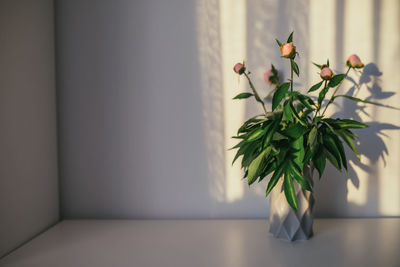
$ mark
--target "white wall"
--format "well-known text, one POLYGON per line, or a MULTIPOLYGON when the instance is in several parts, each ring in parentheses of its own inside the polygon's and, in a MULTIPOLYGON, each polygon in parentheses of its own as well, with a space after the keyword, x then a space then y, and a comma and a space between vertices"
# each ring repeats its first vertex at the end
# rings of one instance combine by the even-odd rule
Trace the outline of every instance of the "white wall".
MULTIPOLYGON (((231 104, 231 94, 245 86, 243 80, 238 86, 231 68, 234 62, 246 59, 259 87, 263 86, 261 74, 273 61, 284 74, 288 68, 280 58, 274 38, 284 39, 294 28, 302 78, 301 87, 311 84, 318 76, 309 61, 323 62, 330 56, 335 71, 343 71, 345 58, 351 53, 358 53, 366 63, 375 62, 379 67, 378 72, 370 65, 368 75, 363 77, 364 85, 372 89, 359 96, 367 97, 369 92, 389 105, 396 105, 399 95, 386 99, 387 92, 396 90, 390 84, 400 84, 392 67, 400 65, 398 50, 399 39, 392 27, 398 28, 398 3, 394 1, 255 1, 195 0, 108 1, 74 0, 57 2, 57 36, 60 112, 61 197, 63 217, 68 218, 217 218, 266 217, 268 213, 267 201, 264 197, 265 184, 250 188, 240 178, 240 173, 229 167, 229 137, 235 133, 230 131, 245 118, 259 111, 255 104, 231 104)), ((398 131, 383 131, 386 135, 379 139, 375 132, 380 129, 396 128, 388 124, 400 124, 399 111, 367 109, 365 114, 354 113, 351 105, 345 102, 344 115, 359 116, 374 123, 369 132, 361 135, 361 150, 365 155, 362 164, 354 163, 349 180, 329 167, 323 180, 316 183, 317 216, 400 216, 400 204, 390 204, 389 198, 399 202, 400 184, 397 179, 400 173, 397 162, 400 150, 398 131)))
POLYGON ((24 242, 58 221, 59 215, 56 136, 55 80, 54 57, 54 45, 53 2, 49 0, 32 1, 28 0, 1 0, 0 5, 0 178, 0 256, 24 242))

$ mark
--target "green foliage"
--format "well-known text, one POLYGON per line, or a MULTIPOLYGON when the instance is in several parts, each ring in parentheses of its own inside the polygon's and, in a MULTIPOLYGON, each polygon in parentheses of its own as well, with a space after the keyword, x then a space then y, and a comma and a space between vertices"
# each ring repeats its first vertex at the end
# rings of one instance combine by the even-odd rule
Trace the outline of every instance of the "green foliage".
POLYGON ((308 92, 312 92, 318 90, 321 86, 323 82, 323 81, 320 82, 312 86, 308 91, 308 92))
POLYGON ((246 93, 241 93, 235 96, 233 99, 243 99, 248 98, 254 95, 251 93, 244 92, 246 93))
POLYGON ((293 42, 293 33, 292 31, 287 40, 287 43, 293 42))
POLYGON ((298 77, 299 75, 299 68, 296 62, 292 59, 291 60, 291 65, 294 72, 295 72, 298 77))
POLYGON ((272 111, 274 111, 278 106, 284 97, 285 97, 288 90, 290 86, 290 83, 286 82, 286 83, 281 84, 277 89, 273 96, 272 103, 272 111))
MULTIPOLYGON (((369 126, 353 119, 331 118, 325 116, 325 110, 336 98, 341 97, 363 104, 381 105, 374 102, 347 95, 335 95, 338 89, 345 79, 348 73, 344 74, 336 74, 328 81, 321 81, 311 87, 308 92, 317 92, 316 104, 309 95, 293 90, 293 80, 279 84, 279 80, 275 81, 276 87, 273 94, 271 110, 267 111, 254 86, 246 74, 253 93, 240 93, 233 99, 247 99, 253 96, 263 105, 265 113, 251 118, 244 122, 234 137, 238 142, 232 149, 237 150, 232 164, 240 158, 243 171, 249 185, 261 181, 270 175, 266 191, 267 196, 276 185, 283 178, 283 189, 287 200, 293 209, 298 209, 297 197, 294 191, 294 182, 306 190, 312 191, 311 184, 303 174, 304 167, 310 165, 315 167, 319 174, 320 179, 323 175, 328 160, 338 170, 347 170, 348 164, 344 143, 360 160, 360 154, 356 147, 357 136, 350 130, 365 128, 369 126), (329 92, 330 96, 329 101, 325 101, 329 92), (326 108, 321 112, 322 107, 326 108)), ((299 74, 299 68, 294 60, 290 58, 290 65, 294 73, 299 74)), ((329 59, 326 64, 313 64, 320 69, 325 66, 329 66, 329 59)), ((277 69, 272 65, 272 72, 277 77, 278 73, 277 69)), ((293 32, 288 37, 287 42, 293 42, 293 32)), ((276 39, 278 46, 283 44, 276 39)))

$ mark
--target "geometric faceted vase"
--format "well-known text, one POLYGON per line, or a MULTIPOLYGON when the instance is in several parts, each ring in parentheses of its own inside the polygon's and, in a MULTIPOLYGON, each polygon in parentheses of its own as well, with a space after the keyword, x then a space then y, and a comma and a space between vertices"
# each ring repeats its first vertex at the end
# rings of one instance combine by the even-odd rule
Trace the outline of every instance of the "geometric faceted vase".
MULTIPOLYGON (((296 211, 288 204, 283 189, 283 179, 279 179, 279 181, 270 193, 270 214, 269 221, 270 227, 269 231, 274 237, 290 241, 303 240, 309 239, 313 234, 313 214, 312 214, 314 203, 314 198, 312 192, 302 189, 298 183, 294 182, 294 186, 298 202, 298 210, 296 211)), ((306 165, 303 170, 303 174, 308 180, 311 186, 313 185, 313 172, 314 168, 312 166, 306 165)))

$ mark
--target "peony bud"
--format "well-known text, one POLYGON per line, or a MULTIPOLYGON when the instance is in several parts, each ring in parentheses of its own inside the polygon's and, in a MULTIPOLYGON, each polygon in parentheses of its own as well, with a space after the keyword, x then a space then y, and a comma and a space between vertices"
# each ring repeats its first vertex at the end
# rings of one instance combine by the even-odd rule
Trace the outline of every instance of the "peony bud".
POLYGON ((346 62, 346 63, 349 67, 356 68, 360 68, 364 67, 364 65, 361 61, 359 57, 357 55, 353 54, 354 55, 349 56, 346 62))
POLYGON ((296 52, 296 48, 291 41, 290 43, 286 43, 281 45, 280 49, 283 57, 288 58, 294 58, 296 52))
POLYGON ((273 84, 271 80, 269 79, 274 76, 274 74, 272 70, 272 69, 269 70, 264 73, 264 79, 265 83, 270 84, 268 85, 272 85, 273 84))
POLYGON ((322 68, 320 73, 320 77, 324 80, 328 80, 332 78, 333 74, 332 70, 328 67, 326 66, 322 68))
POLYGON ((236 65, 235 63, 234 69, 233 67, 234 72, 240 75, 244 73, 246 69, 245 66, 241 63, 237 63, 236 65))

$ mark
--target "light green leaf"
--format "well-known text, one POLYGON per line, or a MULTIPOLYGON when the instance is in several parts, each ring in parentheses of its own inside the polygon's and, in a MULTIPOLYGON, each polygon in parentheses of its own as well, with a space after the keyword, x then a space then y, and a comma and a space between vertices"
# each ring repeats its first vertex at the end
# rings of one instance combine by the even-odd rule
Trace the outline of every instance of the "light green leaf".
POLYGON ((262 165, 262 163, 269 154, 271 150, 271 147, 268 147, 268 148, 262 151, 250 164, 248 170, 248 184, 250 185, 256 181, 256 179, 259 175, 262 165))
POLYGON ((265 133, 265 129, 259 128, 255 130, 249 135, 249 137, 245 140, 249 142, 250 142, 258 139, 262 137, 265 133))
POLYGON ((298 168, 302 170, 303 168, 303 161, 305 154, 303 143, 303 135, 300 135, 296 140, 291 143, 290 147, 296 151, 296 152, 293 153, 294 159, 293 158, 294 163, 298 166, 298 168))
POLYGON ((286 101, 284 105, 284 109, 283 109, 285 117, 290 121, 294 121, 293 120, 292 114, 289 101, 286 101))
POLYGON ((283 182, 284 191, 286 198, 289 204, 293 209, 297 211, 298 210, 298 206, 297 197, 295 192, 293 183, 292 178, 287 174, 289 173, 285 173, 284 176, 284 184, 283 182))

